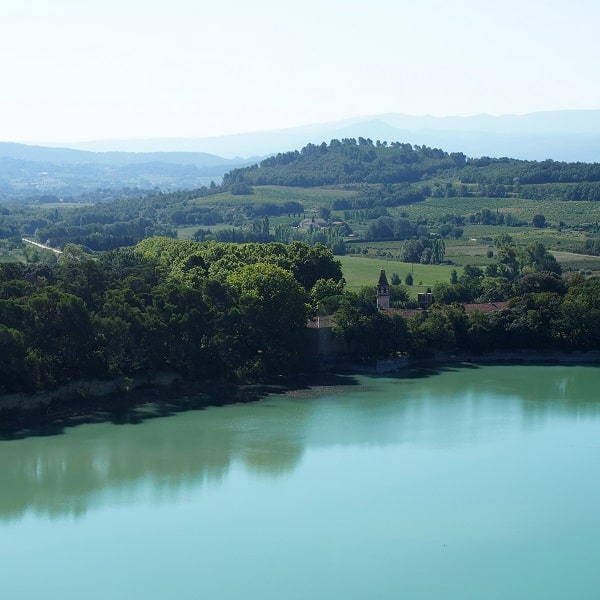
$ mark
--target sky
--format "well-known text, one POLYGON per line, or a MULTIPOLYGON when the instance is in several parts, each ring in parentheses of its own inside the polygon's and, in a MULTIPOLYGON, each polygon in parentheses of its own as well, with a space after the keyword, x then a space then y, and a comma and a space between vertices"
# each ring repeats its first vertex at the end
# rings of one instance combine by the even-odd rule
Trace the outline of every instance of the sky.
POLYGON ((273 129, 390 112, 420 115, 512 114, 543 110, 600 108, 600 3, 595 0, 476 0, 211 0, 0 0, 0 139, 7 141, 76 141, 117 138, 197 137, 273 129))

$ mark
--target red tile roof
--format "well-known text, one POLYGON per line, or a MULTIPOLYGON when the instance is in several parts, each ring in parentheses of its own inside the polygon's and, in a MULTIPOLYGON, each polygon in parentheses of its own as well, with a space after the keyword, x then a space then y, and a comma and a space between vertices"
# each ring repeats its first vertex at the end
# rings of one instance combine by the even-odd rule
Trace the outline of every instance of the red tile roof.
POLYGON ((489 303, 479 303, 463 304, 466 313, 470 313, 478 311, 484 313, 496 312, 505 308, 508 306, 508 302, 491 302, 489 303))
MULTIPOLYGON (((491 302, 487 303, 463 303, 462 306, 467 314, 478 311, 484 313, 496 312, 505 308, 508 306, 508 302, 491 302)), ((410 318, 424 311, 424 309, 396 309, 392 308, 385 311, 386 313, 393 314, 398 314, 406 318, 410 318)))

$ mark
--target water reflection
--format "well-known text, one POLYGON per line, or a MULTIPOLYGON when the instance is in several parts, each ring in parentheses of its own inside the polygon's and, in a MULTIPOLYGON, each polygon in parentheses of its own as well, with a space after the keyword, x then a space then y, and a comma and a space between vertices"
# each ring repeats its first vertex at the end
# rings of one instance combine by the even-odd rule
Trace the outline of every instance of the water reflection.
POLYGON ((136 487, 151 488, 154 497, 175 496, 189 487, 221 481, 234 461, 238 461, 254 472, 276 475, 292 470, 302 455, 302 444, 298 438, 303 414, 298 414, 294 421, 295 432, 288 427, 287 436, 277 425, 281 417, 279 409, 272 417, 268 401, 261 405, 229 406, 185 413, 168 418, 150 420, 138 425, 117 426, 108 424, 84 426, 69 430, 64 436, 40 437, 0 443, 0 518, 19 516, 28 510, 52 516, 83 514, 91 503, 102 502, 102 498, 94 498, 98 492, 115 491, 131 496, 136 487))
POLYGON ((110 502, 159 501, 174 499, 194 487, 219 485, 233 465, 239 464, 255 477, 283 477, 299 466, 305 451, 340 445, 420 444, 434 449, 450 445, 482 443, 506 434, 507 429, 531 431, 559 419, 596 419, 600 413, 598 398, 599 368, 590 367, 508 367, 452 368, 433 373, 416 373, 410 378, 358 378, 363 385, 310 395, 304 394, 269 398, 257 404, 227 406, 180 414, 174 417, 150 420, 137 425, 118 426, 107 424, 77 427, 60 436, 0 442, 0 519, 17 519, 29 511, 52 518, 83 515, 90 508, 110 502))

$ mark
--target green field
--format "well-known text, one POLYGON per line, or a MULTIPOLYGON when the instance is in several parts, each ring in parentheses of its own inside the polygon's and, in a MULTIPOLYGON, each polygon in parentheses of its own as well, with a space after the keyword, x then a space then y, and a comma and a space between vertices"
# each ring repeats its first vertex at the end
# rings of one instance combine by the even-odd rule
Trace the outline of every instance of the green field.
MULTIPOLYGON (((517 245, 527 245, 537 241, 552 249, 561 250, 572 250, 581 246, 588 237, 584 232, 571 230, 559 231, 551 228, 539 229, 531 227, 515 227, 480 225, 469 225, 464 228, 464 240, 457 240, 460 244, 464 243, 491 244, 499 235, 506 234, 511 236, 517 245)), ((446 241, 447 247, 454 242, 446 241)))
POLYGON ((552 252, 565 271, 580 271, 591 272, 595 274, 600 271, 600 256, 586 255, 560 251, 554 251, 552 252))
MULTIPOLYGON (((600 203, 582 201, 534 200, 523 198, 451 197, 453 198, 429 198, 425 201, 389 209, 390 213, 396 216, 403 214, 414 220, 420 218, 435 220, 447 214, 469 215, 481 211, 485 208, 505 214, 509 213, 526 222, 530 222, 535 214, 543 214, 550 223, 557 224, 561 221, 571 226, 600 222, 600 203)), ((268 185, 253 187, 253 194, 243 195, 234 195, 228 192, 204 197, 196 199, 196 203, 204 205, 233 205, 249 203, 278 203, 293 201, 302 203, 307 210, 321 206, 330 206, 333 200, 358 196, 358 191, 332 187, 314 187, 308 188, 268 185)), ((343 216, 343 211, 335 211, 335 217, 343 216)))
MULTIPOLYGON (((464 237, 459 240, 446 240, 447 259, 458 265, 474 264, 484 266, 494 261, 486 256, 495 238, 502 234, 510 234, 518 245, 526 245, 538 240, 552 250, 570 252, 581 248, 588 236, 585 232, 568 227, 600 222, 600 203, 588 202, 569 202, 554 200, 541 201, 514 197, 504 198, 474 197, 454 197, 450 198, 431 198, 414 204, 389 208, 389 213, 396 217, 403 215, 413 220, 424 219, 436 224, 443 215, 455 214, 467 217, 486 208, 506 214, 512 214, 521 220, 530 223, 535 214, 544 214, 548 222, 555 225, 562 221, 568 226, 561 231, 553 227, 538 229, 531 226, 515 227, 484 225, 464 225, 464 237)), ((360 191, 344 189, 340 187, 316 187, 308 188, 269 185, 253 187, 254 194, 236 195, 224 193, 197 199, 197 203, 209 206, 234 206, 242 204, 300 202, 306 211, 314 211, 321 206, 331 206, 332 200, 360 195, 360 191)), ((368 254, 378 255, 377 249, 384 249, 392 260, 398 258, 401 242, 366 242, 360 245, 376 250, 368 254)), ((369 225, 367 220, 348 220, 355 239, 363 237, 369 225)), ((272 228, 279 224, 289 225, 294 223, 294 218, 287 215, 270 218, 272 228)), ((178 236, 184 239, 190 237, 198 227, 179 227, 178 236)), ((332 218, 343 219, 345 211, 333 211, 332 218)), ((223 223, 209 228, 214 229, 228 228, 223 223)))
POLYGON ((197 198, 195 203, 205 205, 231 205, 251 203, 280 203, 294 201, 302 203, 306 209, 323 205, 327 206, 337 199, 355 196, 358 192, 337 188, 330 188, 320 187, 306 188, 286 186, 254 186, 252 194, 244 195, 235 195, 228 192, 197 198))
POLYGON ((550 223, 557 224, 562 221, 568 225, 579 225, 593 223, 600 221, 600 203, 583 201, 533 200, 521 198, 510 198, 455 197, 451 198, 430 198, 422 202, 394 208, 390 211, 398 214, 405 213, 411 219, 422 218, 434 220, 448 214, 470 215, 480 211, 485 208, 505 214, 510 213, 524 221, 530 222, 535 214, 543 214, 550 223))
POLYGON ((355 290, 364 286, 375 286, 381 269, 385 269, 389 281, 393 272, 397 273, 403 281, 405 277, 410 271, 413 275, 414 283, 409 289, 413 296, 438 282, 449 282, 452 270, 456 269, 460 276, 462 268, 445 265, 425 265, 408 263, 380 258, 375 258, 348 256, 337 257, 341 260, 344 277, 350 290, 355 290))
POLYGON ((470 242, 467 240, 462 239, 454 241, 456 243, 446 243, 446 259, 455 264, 463 266, 467 265, 484 266, 494 263, 496 261, 495 257, 488 258, 487 254, 491 249, 495 254, 495 250, 492 244, 487 244, 475 242, 470 242))

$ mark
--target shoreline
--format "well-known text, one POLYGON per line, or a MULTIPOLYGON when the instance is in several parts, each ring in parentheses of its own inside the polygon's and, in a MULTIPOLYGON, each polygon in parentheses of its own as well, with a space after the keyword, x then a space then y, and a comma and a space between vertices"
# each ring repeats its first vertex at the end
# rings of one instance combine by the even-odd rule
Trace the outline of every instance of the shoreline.
POLYGON ((259 383, 235 383, 224 380, 186 380, 175 374, 160 373, 153 377, 147 375, 134 378, 121 378, 103 381, 75 381, 52 390, 30 394, 12 394, 0 395, 0 441, 40 435, 54 435, 62 433, 65 428, 88 423, 134 424, 148 419, 172 415, 189 410, 201 410, 209 407, 257 401, 271 394, 305 390, 318 385, 328 387, 352 384, 350 375, 330 372, 317 372, 312 375, 301 374, 295 377, 275 377, 271 381, 259 383))
POLYGON ((367 364, 355 363, 346 359, 325 362, 321 371, 289 377, 277 377, 270 381, 256 384, 238 384, 224 380, 200 381, 185 380, 175 373, 163 373, 140 375, 130 378, 123 377, 112 380, 75 381, 52 390, 30 394, 0 394, 0 441, 39 435, 55 435, 63 432, 65 428, 81 424, 109 422, 116 424, 138 423, 147 419, 172 415, 180 412, 230 404, 254 402, 274 393, 299 393, 320 386, 328 388, 345 385, 356 385, 352 380, 352 375, 404 375, 412 369, 464 364, 485 365, 501 364, 508 365, 600 365, 600 351, 567 353, 552 351, 498 351, 477 356, 471 353, 437 353, 430 357, 416 359, 404 357, 380 360, 367 364))
POLYGON ((569 353, 554 351, 542 351, 514 350, 512 351, 496 351, 484 354, 475 354, 467 352, 435 352, 432 356, 416 358, 403 357, 377 360, 369 364, 355 363, 349 360, 333 361, 331 366, 344 372, 382 374, 400 372, 421 366, 468 363, 477 364, 494 364, 521 365, 525 364, 548 365, 600 365, 600 351, 578 352, 569 353))

